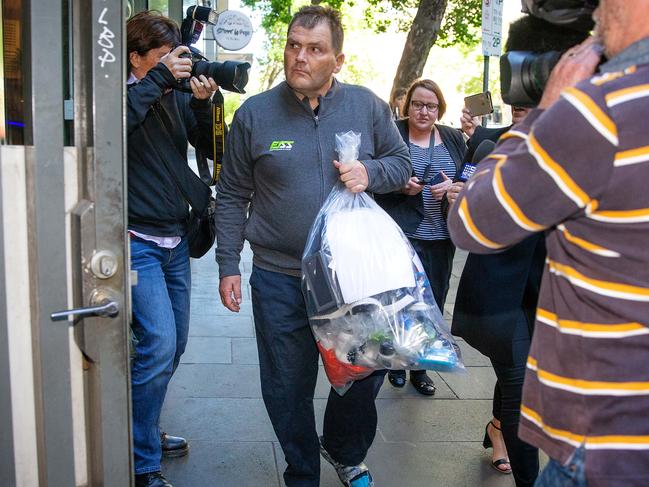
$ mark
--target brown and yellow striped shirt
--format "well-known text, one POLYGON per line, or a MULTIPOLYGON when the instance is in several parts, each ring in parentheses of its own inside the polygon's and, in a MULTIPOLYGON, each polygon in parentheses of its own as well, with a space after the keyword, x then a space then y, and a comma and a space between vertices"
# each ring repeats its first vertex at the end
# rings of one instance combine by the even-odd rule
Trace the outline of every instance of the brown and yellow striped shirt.
POLYGON ((493 154, 481 164, 449 214, 449 229, 455 244, 476 253, 496 252, 525 238, 534 232, 545 231, 548 255, 538 307, 536 326, 528 362, 521 413, 520 438, 545 450, 553 458, 564 463, 581 444, 586 448, 586 472, 589 485, 649 486, 649 63, 598 76, 565 91, 561 99, 545 112, 535 111, 501 138, 493 154))

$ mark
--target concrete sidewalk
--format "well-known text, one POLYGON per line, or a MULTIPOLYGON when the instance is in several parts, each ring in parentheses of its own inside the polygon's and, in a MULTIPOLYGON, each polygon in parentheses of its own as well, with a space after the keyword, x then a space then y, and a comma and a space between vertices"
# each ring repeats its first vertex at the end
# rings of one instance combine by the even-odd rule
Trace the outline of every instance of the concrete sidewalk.
MULTIPOLYGON (((283 486, 282 473, 285 467, 284 458, 265 410, 261 396, 257 355, 248 281, 252 267, 250 250, 246 247, 242 260, 245 284, 241 312, 235 315, 221 305, 218 295, 218 275, 213 252, 192 263, 192 295, 190 337, 186 352, 170 385, 161 421, 162 428, 171 434, 187 437, 191 445, 188 457, 164 460, 163 471, 174 487, 222 487, 283 486)), ((497 473, 490 466, 490 450, 484 451, 481 444, 486 424, 491 417, 491 405, 495 376, 487 359, 461 342, 467 374, 431 374, 437 387, 437 394, 432 398, 419 395, 409 384, 403 389, 395 389, 386 381, 378 398, 379 422, 377 436, 366 461, 372 472, 377 487, 472 487, 479 486, 496 487, 515 486, 512 477, 497 473)), ((329 388, 322 366, 315 397, 317 422, 320 429, 329 388)), ((450 320, 459 277, 464 261, 464 253, 457 253, 445 317, 450 320)), ((323 487, 341 486, 333 469, 323 461, 321 478, 323 487)))

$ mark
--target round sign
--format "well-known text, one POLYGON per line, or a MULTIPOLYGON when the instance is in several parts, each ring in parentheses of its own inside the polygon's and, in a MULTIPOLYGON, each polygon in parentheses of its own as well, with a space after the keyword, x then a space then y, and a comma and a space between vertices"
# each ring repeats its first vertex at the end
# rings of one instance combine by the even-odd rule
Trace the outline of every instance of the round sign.
POLYGON ((219 45, 224 49, 232 51, 236 51, 242 49, 250 42, 253 32, 253 27, 249 18, 244 14, 237 11, 227 10, 220 13, 216 24, 212 26, 214 38, 219 45))

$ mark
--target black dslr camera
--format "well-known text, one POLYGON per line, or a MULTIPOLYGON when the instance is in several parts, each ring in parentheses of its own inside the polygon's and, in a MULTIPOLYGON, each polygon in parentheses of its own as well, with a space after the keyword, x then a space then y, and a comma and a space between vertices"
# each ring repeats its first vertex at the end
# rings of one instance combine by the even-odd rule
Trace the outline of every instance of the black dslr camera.
MULTIPOLYGON (((191 75, 195 77, 202 75, 213 78, 220 88, 237 93, 245 93, 244 89, 248 81, 250 64, 246 62, 228 61, 222 62, 211 62, 205 58, 199 50, 192 46, 199 38, 205 24, 216 24, 218 14, 209 7, 199 6, 190 6, 186 12, 186 16, 181 25, 181 32, 182 44, 188 47, 192 53, 186 53, 181 56, 193 59, 191 75)), ((189 80, 178 81, 177 89, 182 91, 191 92, 189 80)))
MULTIPOLYGON (((501 85, 502 98, 506 103, 514 106, 535 107, 539 103, 544 89, 552 70, 558 62, 564 51, 534 52, 513 50, 500 57, 501 85)), ((600 0, 522 0, 523 11, 567 31, 575 31, 579 33, 588 33, 594 26, 592 15, 600 0)))

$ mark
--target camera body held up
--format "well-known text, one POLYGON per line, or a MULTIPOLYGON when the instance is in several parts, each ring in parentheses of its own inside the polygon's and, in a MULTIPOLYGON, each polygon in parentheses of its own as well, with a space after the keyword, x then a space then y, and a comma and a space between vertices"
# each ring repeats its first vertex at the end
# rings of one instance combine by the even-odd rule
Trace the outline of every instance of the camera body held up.
MULTIPOLYGON (((245 93, 244 89, 248 81, 250 64, 246 62, 231 61, 219 62, 207 60, 198 49, 192 46, 199 38, 205 24, 215 24, 218 14, 209 7, 197 6, 190 6, 186 12, 186 16, 181 25, 181 43, 190 49, 190 53, 185 53, 180 56, 192 59, 192 67, 191 76, 196 77, 202 75, 213 78, 220 88, 237 93, 245 93)), ((179 80, 177 89, 191 93, 191 88, 188 80, 179 80)))
MULTIPOLYGON (((515 48, 502 56, 500 60, 501 82, 501 90, 503 99, 506 103, 514 106, 533 107, 538 105, 551 72, 568 46, 562 50, 544 49, 540 51, 519 50, 515 48)), ((551 36, 557 36, 557 33, 565 32, 567 38, 572 35, 586 35, 594 26, 592 15, 600 0, 521 0, 523 11, 552 25, 554 32, 551 36)))

